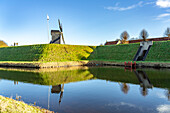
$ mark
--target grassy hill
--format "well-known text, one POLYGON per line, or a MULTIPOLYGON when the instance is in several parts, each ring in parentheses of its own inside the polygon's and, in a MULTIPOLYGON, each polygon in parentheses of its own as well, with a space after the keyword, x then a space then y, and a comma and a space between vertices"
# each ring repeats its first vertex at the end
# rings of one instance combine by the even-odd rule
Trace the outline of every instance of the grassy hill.
POLYGON ((0 60, 3 61, 41 61, 45 62, 56 61, 75 61, 87 59, 87 58, 91 53, 95 47, 96 46, 84 46, 72 45, 68 45, 50 44, 41 44, 37 45, 21 46, 12 47, 2 48, 0 48, 0 60))
MULTIPOLYGON (((49 62, 56 62, 71 61, 90 60, 111 61, 121 61, 119 62, 126 61, 132 61, 139 47, 139 43, 134 43, 136 44, 125 44, 119 45, 99 46, 90 46, 70 45, 49 44, 42 44, 34 45, 22 46, 10 47, 0 48, 0 61, 28 61, 49 62)), ((153 46, 152 46, 146 59, 146 61, 170 61, 170 41, 165 41, 161 42, 154 42, 153 46)))
POLYGON ((7 47, 8 46, 4 41, 0 40, 0 47, 7 47))
POLYGON ((36 106, 29 105, 21 101, 17 101, 10 98, 4 97, 0 95, 0 113, 53 113, 53 112, 45 109, 41 109, 38 107, 34 107, 36 106))
POLYGON ((153 45, 150 50, 146 59, 146 61, 170 61, 170 41, 163 41, 159 42, 154 42, 153 45))
POLYGON ((133 60, 134 57, 140 45, 139 46, 139 42, 138 44, 127 44, 117 45, 101 46, 96 47, 96 48, 92 54, 90 55, 88 59, 91 60, 133 60))

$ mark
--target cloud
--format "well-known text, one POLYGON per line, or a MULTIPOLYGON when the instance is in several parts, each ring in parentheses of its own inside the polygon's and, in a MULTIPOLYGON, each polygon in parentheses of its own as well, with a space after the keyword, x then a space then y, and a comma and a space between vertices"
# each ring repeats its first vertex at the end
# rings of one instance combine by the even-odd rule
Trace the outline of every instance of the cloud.
POLYGON ((168 17, 170 16, 170 13, 163 13, 165 14, 161 14, 156 17, 156 20, 159 20, 163 18, 168 17))
POLYGON ((113 7, 107 7, 104 9, 112 10, 123 11, 132 9, 137 7, 142 4, 142 2, 138 2, 140 3, 129 6, 125 7, 120 7, 119 6, 118 7, 119 3, 115 3, 117 4, 113 7))
POLYGON ((160 113, 170 113, 170 105, 164 104, 165 105, 160 105, 157 107, 157 111, 160 113))
POLYGON ((124 11, 133 9, 137 7, 143 7, 145 5, 150 5, 156 3, 154 2, 149 2, 145 3, 142 1, 141 0, 138 4, 134 4, 126 7, 119 7, 119 3, 116 3, 114 7, 110 6, 111 7, 105 7, 105 9, 109 10, 120 11, 124 11))
POLYGON ((168 12, 170 12, 170 9, 165 10, 168 12))
POLYGON ((155 94, 160 98, 165 99, 167 99, 167 98, 164 93, 161 93, 159 92, 155 94))
POLYGON ((170 6, 170 0, 157 0, 156 3, 156 5, 162 8, 169 8, 170 6))

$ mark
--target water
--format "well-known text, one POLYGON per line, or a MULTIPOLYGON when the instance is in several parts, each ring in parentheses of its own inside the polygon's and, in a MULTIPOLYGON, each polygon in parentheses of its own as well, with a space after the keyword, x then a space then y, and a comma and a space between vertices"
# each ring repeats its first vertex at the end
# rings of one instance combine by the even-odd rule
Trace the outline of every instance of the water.
POLYGON ((27 70, 5 69, 0 69, 0 95, 16 99, 16 97, 21 96, 21 100, 28 104, 32 104, 36 103, 36 105, 59 113, 108 113, 112 112, 119 113, 137 113, 170 113, 170 70, 139 69, 130 71, 123 68, 115 67, 95 67, 89 68, 84 67, 80 68, 66 68, 42 70, 27 70))

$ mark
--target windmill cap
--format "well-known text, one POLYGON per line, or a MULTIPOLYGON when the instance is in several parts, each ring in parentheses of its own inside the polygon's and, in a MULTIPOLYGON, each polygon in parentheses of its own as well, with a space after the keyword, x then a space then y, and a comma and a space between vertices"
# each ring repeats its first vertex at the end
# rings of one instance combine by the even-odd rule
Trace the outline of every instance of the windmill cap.
POLYGON ((51 30, 51 34, 53 32, 61 32, 58 30, 51 30))

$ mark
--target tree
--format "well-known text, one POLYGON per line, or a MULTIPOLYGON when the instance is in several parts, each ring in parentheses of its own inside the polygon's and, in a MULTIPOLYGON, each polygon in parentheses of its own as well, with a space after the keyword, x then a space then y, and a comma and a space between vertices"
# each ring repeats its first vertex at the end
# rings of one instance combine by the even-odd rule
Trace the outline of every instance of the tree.
POLYGON ((146 39, 149 35, 147 31, 146 31, 144 28, 141 32, 139 37, 143 39, 143 41, 148 41, 146 39))
POLYGON ((164 35, 170 37, 170 28, 168 27, 165 31, 164 35))
POLYGON ((125 41, 128 40, 129 36, 130 37, 127 31, 125 31, 121 33, 120 38, 122 40, 122 44, 123 43, 127 42, 125 41))

